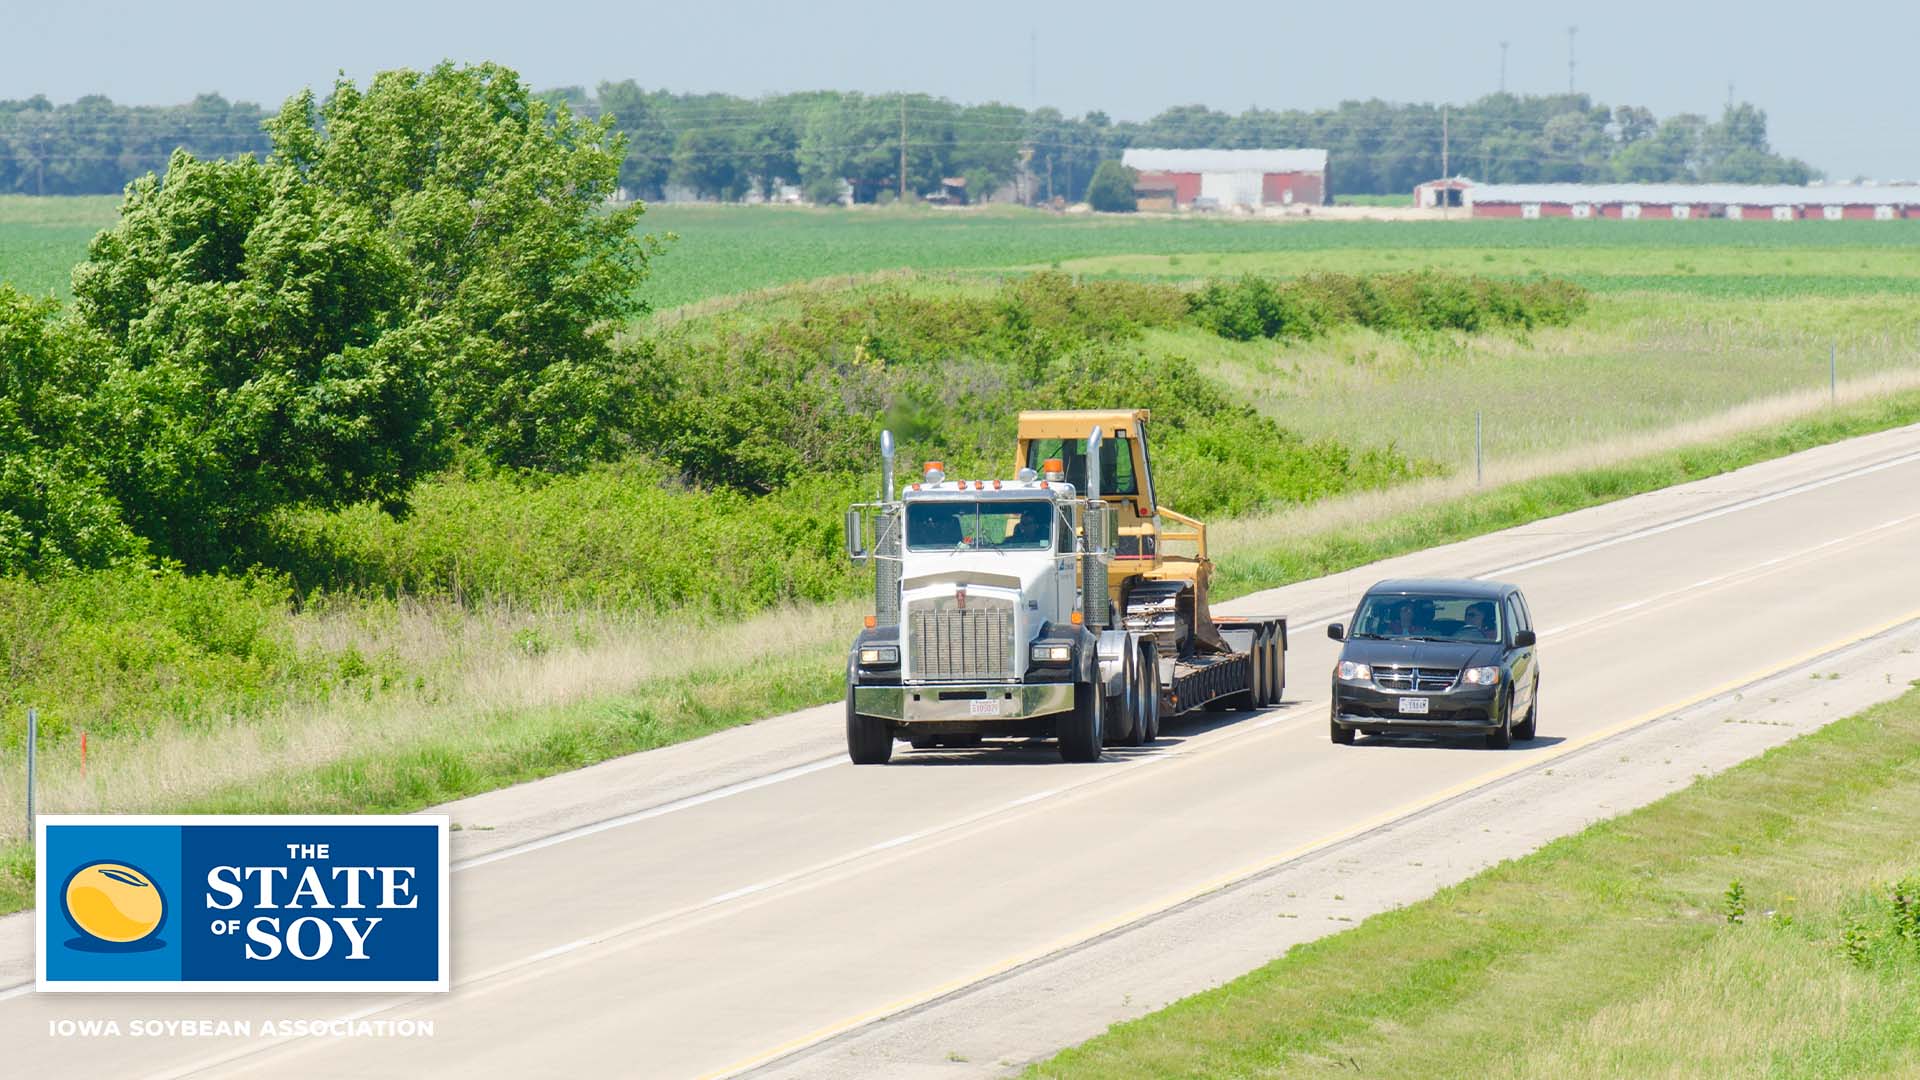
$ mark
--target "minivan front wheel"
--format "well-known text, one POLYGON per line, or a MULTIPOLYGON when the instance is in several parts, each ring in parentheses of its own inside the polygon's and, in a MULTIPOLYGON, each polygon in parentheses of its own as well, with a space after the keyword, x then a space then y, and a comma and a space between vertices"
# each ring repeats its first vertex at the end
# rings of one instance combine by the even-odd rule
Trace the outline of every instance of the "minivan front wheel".
POLYGON ((1501 712, 1501 722, 1499 727, 1486 733, 1486 745, 1491 749, 1506 749, 1510 747, 1514 738, 1513 712, 1513 696, 1510 688, 1505 695, 1501 712))
POLYGON ((1538 702, 1538 691, 1537 683, 1530 696, 1530 702, 1525 721, 1514 727, 1513 734, 1515 739, 1521 741, 1530 741, 1536 738, 1537 729, 1536 725, 1538 702))

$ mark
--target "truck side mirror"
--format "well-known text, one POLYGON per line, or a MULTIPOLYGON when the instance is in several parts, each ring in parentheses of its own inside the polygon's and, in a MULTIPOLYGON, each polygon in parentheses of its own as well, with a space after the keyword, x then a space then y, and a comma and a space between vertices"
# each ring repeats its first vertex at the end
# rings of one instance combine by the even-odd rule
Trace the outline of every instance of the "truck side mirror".
POLYGON ((1327 627, 1327 636, 1331 639, 1337 641, 1345 641, 1345 629, 1342 623, 1330 623, 1327 627))
POLYGON ((848 556, 856 563, 864 562, 868 556, 863 542, 862 515, 858 509, 848 509, 845 519, 845 543, 848 556))
POLYGON ((1517 630, 1514 635, 1514 648, 1521 648, 1533 647, 1536 643, 1536 633, 1531 630, 1517 630))

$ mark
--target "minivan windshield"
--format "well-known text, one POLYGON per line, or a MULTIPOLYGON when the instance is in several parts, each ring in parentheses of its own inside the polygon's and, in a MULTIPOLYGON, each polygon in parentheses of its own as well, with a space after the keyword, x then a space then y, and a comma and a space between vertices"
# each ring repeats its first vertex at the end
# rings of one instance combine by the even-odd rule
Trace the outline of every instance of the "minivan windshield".
POLYGON ((909 551, 962 550, 996 550, 1043 551, 1052 548, 1054 508, 1050 500, 1004 500, 940 501, 909 502, 906 512, 906 540, 909 551))
POLYGON ((1485 643, 1502 640, 1500 606, 1493 598, 1394 594, 1367 597, 1356 615, 1352 637, 1485 643))

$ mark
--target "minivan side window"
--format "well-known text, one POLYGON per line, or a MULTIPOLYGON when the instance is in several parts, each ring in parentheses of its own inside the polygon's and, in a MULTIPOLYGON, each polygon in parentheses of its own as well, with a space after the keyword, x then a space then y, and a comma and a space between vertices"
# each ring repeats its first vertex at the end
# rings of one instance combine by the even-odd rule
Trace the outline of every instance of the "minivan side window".
POLYGON ((1522 616, 1516 594, 1510 594, 1507 598, 1507 606, 1511 632, 1516 632, 1523 629, 1530 629, 1522 616))
POLYGON ((1531 630, 1533 627, 1530 609, 1522 594, 1516 592, 1513 596, 1518 605, 1523 628, 1531 630))

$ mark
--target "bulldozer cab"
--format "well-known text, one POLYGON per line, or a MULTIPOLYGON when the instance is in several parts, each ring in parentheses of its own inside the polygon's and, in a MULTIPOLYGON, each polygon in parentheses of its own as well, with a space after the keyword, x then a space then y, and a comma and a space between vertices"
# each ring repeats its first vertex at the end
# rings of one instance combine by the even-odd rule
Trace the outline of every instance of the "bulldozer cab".
POLYGON ((1018 418, 1018 456, 1020 465, 1044 473, 1044 463, 1052 458, 1061 461, 1066 480, 1085 493, 1090 465, 1086 455, 1086 438, 1096 426, 1101 432, 1098 491, 1114 512, 1117 538, 1109 570, 1109 593, 1116 610, 1124 610, 1134 586, 1146 581, 1178 581, 1190 583, 1195 635, 1204 646, 1218 644, 1205 603, 1210 575, 1204 524, 1157 504, 1148 442, 1149 409, 1120 410, 1023 411, 1018 418))

